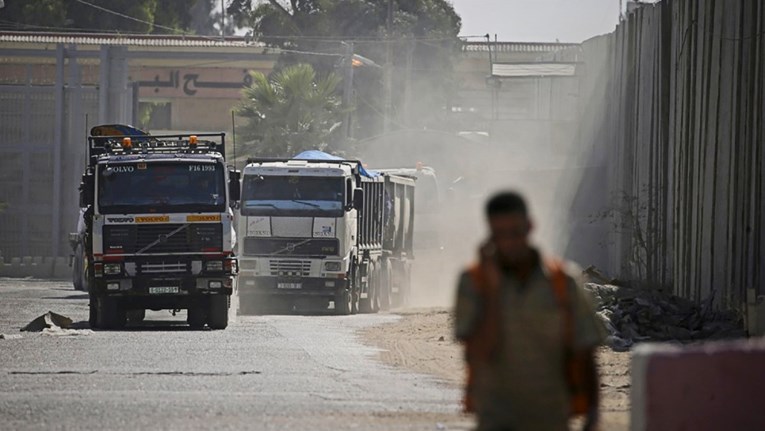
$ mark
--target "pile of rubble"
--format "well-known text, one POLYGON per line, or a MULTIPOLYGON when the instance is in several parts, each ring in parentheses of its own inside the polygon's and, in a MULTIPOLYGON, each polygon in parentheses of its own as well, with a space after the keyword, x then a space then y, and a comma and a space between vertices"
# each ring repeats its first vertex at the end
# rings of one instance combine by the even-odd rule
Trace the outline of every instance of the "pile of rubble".
POLYGON ((731 338, 745 336, 740 317, 733 312, 717 312, 713 310, 710 300, 701 305, 655 289, 624 287, 607 284, 586 283, 585 287, 591 294, 597 307, 597 314, 608 332, 607 345, 618 351, 627 351, 634 343, 646 341, 665 341, 688 342, 700 340, 731 338))

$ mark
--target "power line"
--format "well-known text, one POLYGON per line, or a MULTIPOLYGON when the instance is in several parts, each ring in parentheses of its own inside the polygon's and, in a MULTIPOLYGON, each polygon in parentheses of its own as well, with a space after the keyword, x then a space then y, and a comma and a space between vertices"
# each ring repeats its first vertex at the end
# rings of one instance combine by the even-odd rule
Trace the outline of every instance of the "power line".
POLYGON ((174 28, 169 27, 158 24, 144 20, 130 16, 116 11, 105 8, 83 0, 75 0, 79 3, 113 15, 126 19, 145 24, 155 27, 167 30, 175 33, 179 31, 174 28))

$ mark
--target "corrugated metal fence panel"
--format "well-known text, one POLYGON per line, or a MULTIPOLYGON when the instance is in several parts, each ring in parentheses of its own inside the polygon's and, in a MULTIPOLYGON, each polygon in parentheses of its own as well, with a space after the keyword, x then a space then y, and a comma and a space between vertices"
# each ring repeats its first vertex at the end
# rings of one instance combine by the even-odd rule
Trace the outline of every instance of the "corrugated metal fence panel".
MULTIPOLYGON (((55 89, 50 86, 0 86, 0 182, 3 186, 0 190, 0 202, 5 202, 5 207, 0 213, 0 255, 7 257, 34 256, 51 256, 51 221, 53 208, 54 160, 53 154, 55 103, 55 89)), ((60 190, 62 201, 60 213, 55 216, 62 220, 59 236, 59 255, 67 255, 67 233, 75 229, 78 213, 77 186, 85 165, 85 115, 93 125, 97 115, 98 96, 96 88, 74 88, 64 90, 65 110, 64 150, 62 156, 60 190)))
POLYGON ((580 137, 581 145, 607 149, 609 204, 615 208, 610 245, 611 255, 619 257, 609 269, 627 278, 641 279, 653 285, 673 284, 678 294, 699 301, 714 295, 718 307, 739 307, 748 287, 765 294, 763 273, 765 234, 763 151, 765 114, 764 90, 765 82, 765 4, 756 0, 668 0, 643 7, 629 16, 613 34, 585 42, 582 51, 587 68, 582 75, 582 100, 591 105, 582 110, 580 137))

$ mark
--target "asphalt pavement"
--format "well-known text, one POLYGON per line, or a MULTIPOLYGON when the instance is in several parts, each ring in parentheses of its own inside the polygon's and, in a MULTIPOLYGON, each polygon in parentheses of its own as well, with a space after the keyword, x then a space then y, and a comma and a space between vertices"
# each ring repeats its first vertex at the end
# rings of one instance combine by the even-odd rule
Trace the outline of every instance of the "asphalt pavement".
POLYGON ((0 333, 22 338, 0 339, 0 429, 207 429, 302 430, 442 430, 468 429, 470 423, 458 415, 460 391, 434 378, 384 366, 375 358, 376 349, 362 345, 357 331, 372 325, 381 325, 399 318, 393 314, 342 316, 314 315, 240 316, 224 331, 192 330, 185 325, 185 313, 173 317, 168 311, 148 312, 146 324, 120 331, 91 331, 87 329, 87 296, 72 289, 70 283, 33 280, 0 279, 0 333), (81 330, 62 335, 19 332, 20 328, 48 310, 71 317, 81 330))

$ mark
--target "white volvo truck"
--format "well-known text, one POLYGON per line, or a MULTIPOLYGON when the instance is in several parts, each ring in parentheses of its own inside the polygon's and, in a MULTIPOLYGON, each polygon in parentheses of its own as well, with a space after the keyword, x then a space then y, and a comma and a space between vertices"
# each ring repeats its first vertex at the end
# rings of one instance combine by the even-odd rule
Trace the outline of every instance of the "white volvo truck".
POLYGON ((240 305, 245 312, 251 311, 335 308, 336 314, 351 314, 359 312, 373 312, 405 303, 409 294, 413 249, 414 200, 415 178, 367 172, 358 161, 338 159, 321 152, 311 151, 302 154, 293 159, 250 159, 243 171, 240 228, 240 276, 239 285, 240 305))
POLYGON ((146 309, 188 310, 188 321, 193 328, 208 325, 214 329, 224 329, 228 323, 228 313, 237 267, 233 211, 240 193, 239 173, 227 167, 225 160, 225 137, 224 133, 188 135, 151 136, 129 126, 105 125, 94 127, 88 140, 88 165, 80 186, 81 221, 78 232, 71 235, 76 270, 80 270, 80 288, 89 292, 91 327, 118 328, 130 321, 142 321, 146 309))

